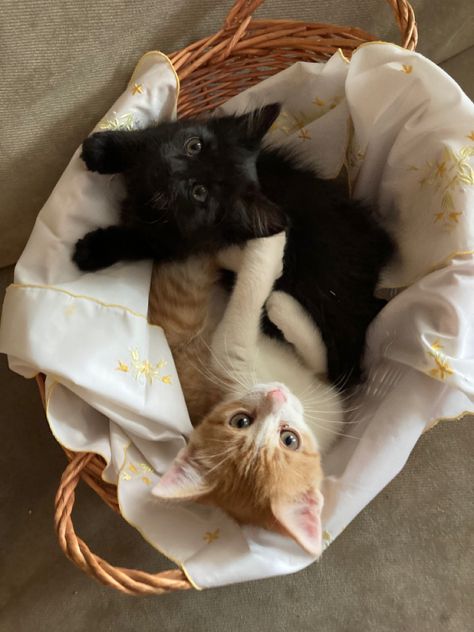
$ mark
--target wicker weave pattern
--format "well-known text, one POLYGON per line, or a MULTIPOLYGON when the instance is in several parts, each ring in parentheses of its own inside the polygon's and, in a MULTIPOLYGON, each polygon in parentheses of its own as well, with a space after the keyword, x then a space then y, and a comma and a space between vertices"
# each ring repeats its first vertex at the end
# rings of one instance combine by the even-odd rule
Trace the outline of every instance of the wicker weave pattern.
MULTIPOLYGON (((238 93, 298 61, 319 61, 327 59, 340 48, 348 58, 360 44, 378 39, 358 28, 283 20, 252 20, 252 14, 264 0, 236 0, 221 30, 169 56, 181 80, 181 93, 178 108, 179 117, 188 116, 210 111, 238 93)), ((74 531, 71 515, 75 499, 75 489, 81 477, 114 511, 119 511, 115 486, 104 483, 101 476, 105 463, 100 456, 89 453, 75 453, 66 451, 69 463, 62 476, 55 502, 55 525, 60 545, 66 556, 86 573, 106 585, 131 595, 157 594, 192 588, 182 570, 176 569, 154 574, 132 569, 115 567, 93 553, 74 531)), ((414 13, 408 0, 387 0, 393 11, 402 35, 402 46, 413 51, 417 43, 417 31, 414 13)), ((38 376, 37 381, 44 404, 45 383, 43 376, 38 376)))

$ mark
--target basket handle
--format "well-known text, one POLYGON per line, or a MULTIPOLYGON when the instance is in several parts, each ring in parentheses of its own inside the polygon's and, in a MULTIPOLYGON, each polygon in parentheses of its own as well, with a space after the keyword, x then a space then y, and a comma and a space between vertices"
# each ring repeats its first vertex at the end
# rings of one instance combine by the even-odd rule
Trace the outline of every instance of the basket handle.
POLYGON ((96 456, 92 453, 76 453, 63 473, 55 500, 55 526, 60 546, 67 557, 83 571, 105 585, 131 595, 160 594, 173 591, 191 589, 191 584, 180 569, 174 569, 154 574, 126 568, 114 567, 97 555, 91 552, 89 548, 75 533, 71 515, 75 500, 75 491, 83 471, 91 460, 96 456))
MULTIPOLYGON (((393 12, 402 36, 402 46, 410 50, 414 50, 416 48, 418 37, 417 27, 413 8, 408 0, 387 0, 393 12)), ((235 0, 233 5, 228 14, 224 24, 224 29, 235 29, 241 24, 245 32, 251 17, 256 9, 263 4, 264 0, 235 0), (243 25, 242 23, 247 20, 247 24, 243 25)))
POLYGON ((235 1, 226 18, 224 25, 224 29, 230 29, 236 27, 249 17, 251 17, 256 9, 265 1, 263 0, 235 0, 235 1))
POLYGON ((408 0, 387 0, 392 9, 400 31, 402 36, 402 40, 401 45, 408 50, 415 50, 418 39, 418 33, 414 10, 408 0))

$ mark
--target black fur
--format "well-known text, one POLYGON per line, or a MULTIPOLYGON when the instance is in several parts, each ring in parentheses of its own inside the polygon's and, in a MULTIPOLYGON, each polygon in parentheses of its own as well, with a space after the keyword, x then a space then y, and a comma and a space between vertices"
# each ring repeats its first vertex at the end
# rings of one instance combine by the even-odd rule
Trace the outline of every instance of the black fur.
MULTIPOLYGON (((286 229, 288 234, 283 274, 275 286, 294 296, 309 312, 320 329, 328 351, 328 374, 333 382, 353 383, 359 379, 366 329, 383 304, 373 296, 381 268, 394 251, 391 240, 374 218, 372 209, 349 199, 344 188, 335 182, 320 179, 281 150, 262 149, 261 140, 279 113, 279 105, 273 104, 252 113, 238 117, 212 118, 206 121, 184 120, 132 132, 106 132, 94 134, 84 142, 82 156, 88 168, 101 173, 123 172, 127 194, 122 206, 120 225, 91 232, 77 243, 73 258, 81 269, 92 270, 107 266, 121 259, 139 259, 151 257, 159 261, 183 258, 193 252, 218 250, 224 246, 244 242, 251 238, 268 236, 286 229), (196 155, 186 155, 184 144, 192 136, 201 139, 203 149, 196 155), (208 188, 208 197, 205 203, 196 202, 190 193, 197 182, 208 188)), ((269 320, 263 323, 268 334, 277 335, 269 320)))

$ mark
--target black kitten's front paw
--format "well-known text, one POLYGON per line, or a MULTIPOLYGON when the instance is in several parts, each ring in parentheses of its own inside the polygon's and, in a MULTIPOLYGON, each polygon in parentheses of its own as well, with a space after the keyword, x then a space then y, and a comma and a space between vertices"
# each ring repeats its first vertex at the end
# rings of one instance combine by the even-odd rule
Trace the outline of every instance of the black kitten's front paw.
POLYGON ((86 271, 95 271, 109 266, 118 261, 119 257, 111 242, 109 234, 109 229, 98 229, 88 233, 81 239, 76 242, 72 259, 81 270, 86 271))
POLYGON ((95 133, 83 141, 81 157, 90 171, 98 172, 102 174, 108 174, 120 172, 120 166, 118 158, 118 153, 114 136, 115 132, 111 131, 95 133))

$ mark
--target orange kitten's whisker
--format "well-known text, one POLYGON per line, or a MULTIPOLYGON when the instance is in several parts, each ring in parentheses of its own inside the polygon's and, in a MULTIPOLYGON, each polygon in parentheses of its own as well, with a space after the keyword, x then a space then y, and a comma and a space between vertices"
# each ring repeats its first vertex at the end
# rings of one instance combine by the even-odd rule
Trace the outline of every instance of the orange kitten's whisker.
POLYGON ((224 364, 217 356, 209 344, 204 340, 203 341, 204 345, 206 346, 212 357, 217 364, 229 377, 233 382, 237 382, 244 390, 248 390, 247 385, 242 382, 239 378, 237 372, 231 373, 229 370, 224 364))
POLYGON ((332 429, 325 426, 320 423, 317 423, 317 420, 312 420, 311 425, 318 427, 325 432, 328 432, 334 435, 336 435, 341 437, 345 437, 357 440, 361 440, 361 437, 353 435, 350 435, 346 433, 342 433, 338 431, 332 429))
MULTIPOLYGON (((227 344, 227 336, 225 336, 224 341, 224 347, 225 355, 233 373, 236 374, 243 373, 243 376, 248 377, 248 368, 247 372, 243 371, 238 371, 235 366, 230 357, 227 344)), ((251 385, 248 379, 247 382, 243 381, 239 382, 245 390, 251 390, 251 385)))
POLYGON ((229 384, 222 378, 213 371, 212 372, 212 368, 204 364, 203 360, 198 356, 196 356, 197 361, 201 364, 198 366, 194 363, 188 354, 188 359, 194 368, 198 371, 207 379, 212 383, 220 388, 227 390, 229 389, 229 384))
POLYGON ((228 388, 228 385, 222 380, 217 377, 217 376, 205 371, 201 366, 201 368, 194 364, 193 363, 194 368, 204 376, 208 381, 216 386, 220 389, 224 388, 228 388))
POLYGON ((232 453, 231 453, 223 459, 205 473, 208 475, 214 471, 215 470, 219 468, 227 461, 235 455, 232 453))

